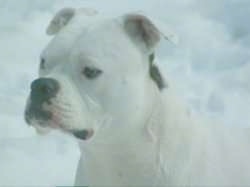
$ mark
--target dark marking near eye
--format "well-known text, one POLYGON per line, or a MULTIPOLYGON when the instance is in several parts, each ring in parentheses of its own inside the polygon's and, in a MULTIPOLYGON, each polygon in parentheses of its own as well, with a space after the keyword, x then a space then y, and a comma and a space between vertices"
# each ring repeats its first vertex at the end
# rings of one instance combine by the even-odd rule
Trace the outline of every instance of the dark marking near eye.
POLYGON ((40 67, 41 69, 45 69, 45 59, 43 58, 41 58, 40 63, 40 67))
POLYGON ((154 54, 151 54, 149 57, 150 68, 149 69, 150 72, 149 72, 152 79, 156 84, 159 89, 160 90, 161 90, 167 87, 167 85, 164 79, 161 74, 161 72, 160 72, 158 67, 154 64, 153 65, 154 58, 154 54))
POLYGON ((102 70, 92 67, 85 67, 82 72, 88 79, 93 79, 98 77, 102 72, 102 70))

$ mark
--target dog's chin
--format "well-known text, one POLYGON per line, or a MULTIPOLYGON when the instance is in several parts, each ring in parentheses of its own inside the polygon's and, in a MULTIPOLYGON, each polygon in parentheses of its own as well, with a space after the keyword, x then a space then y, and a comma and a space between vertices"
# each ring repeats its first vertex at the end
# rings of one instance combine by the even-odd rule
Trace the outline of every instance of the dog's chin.
POLYGON ((49 127, 45 127, 38 125, 33 125, 33 126, 35 129, 37 134, 41 135, 45 135, 49 133, 52 129, 49 127))

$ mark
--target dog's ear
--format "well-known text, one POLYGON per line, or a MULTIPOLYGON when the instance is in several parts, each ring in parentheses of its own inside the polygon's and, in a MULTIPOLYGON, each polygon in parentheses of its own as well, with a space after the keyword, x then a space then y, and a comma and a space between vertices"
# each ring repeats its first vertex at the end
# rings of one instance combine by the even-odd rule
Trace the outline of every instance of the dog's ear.
POLYGON ((178 39, 176 35, 169 31, 164 24, 152 19, 140 14, 128 14, 124 16, 124 27, 126 31, 135 42, 139 42, 141 44, 151 53, 156 46, 159 42, 162 37, 174 43, 178 43, 178 39))
POLYGON ((52 20, 51 20, 49 25, 46 31, 47 34, 49 35, 53 35, 57 33, 71 20, 75 13, 75 9, 73 8, 64 8, 55 14, 55 15, 52 20))
POLYGON ((60 31, 63 27, 67 25, 72 18, 73 18, 76 13, 83 14, 86 16, 92 16, 97 14, 97 11, 93 9, 89 8, 82 8, 78 9, 70 8, 64 8, 62 9, 56 13, 52 20, 51 20, 49 25, 46 31, 47 34, 50 35, 54 35, 60 31))

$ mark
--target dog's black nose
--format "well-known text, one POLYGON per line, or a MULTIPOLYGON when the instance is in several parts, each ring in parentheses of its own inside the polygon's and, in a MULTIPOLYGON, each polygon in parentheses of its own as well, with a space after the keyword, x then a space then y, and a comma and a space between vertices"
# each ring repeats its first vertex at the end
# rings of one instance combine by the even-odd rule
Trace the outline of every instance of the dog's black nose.
POLYGON ((50 98, 55 97, 59 90, 59 84, 57 80, 50 78, 41 78, 34 80, 31 84, 31 100, 37 102, 39 102, 48 101, 50 98))

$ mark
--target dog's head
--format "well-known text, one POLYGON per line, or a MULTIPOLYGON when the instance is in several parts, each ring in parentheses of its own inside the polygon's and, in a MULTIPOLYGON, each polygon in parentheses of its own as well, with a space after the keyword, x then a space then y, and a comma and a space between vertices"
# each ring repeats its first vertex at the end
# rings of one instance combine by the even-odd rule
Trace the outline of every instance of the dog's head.
POLYGON ((76 136, 83 139, 87 139, 93 135, 99 128, 105 124, 114 128, 122 124, 130 125, 142 123, 150 111, 151 103, 150 98, 155 90, 162 90, 166 85, 156 66, 153 64, 154 50, 159 41, 162 36, 172 40, 174 35, 168 34, 163 35, 163 33, 151 19, 139 14, 129 14, 113 19, 104 19, 99 17, 95 11, 84 9, 75 10, 69 7, 58 12, 52 20, 47 30, 48 35, 55 35, 51 41, 41 54, 39 77, 31 83, 31 91, 27 103, 25 114, 25 118, 27 123, 35 127, 38 132, 44 132, 52 128, 59 128, 66 132, 72 133, 76 136))

